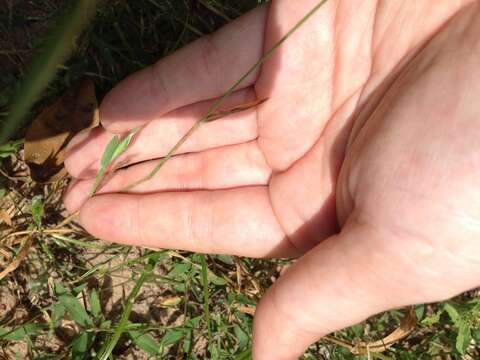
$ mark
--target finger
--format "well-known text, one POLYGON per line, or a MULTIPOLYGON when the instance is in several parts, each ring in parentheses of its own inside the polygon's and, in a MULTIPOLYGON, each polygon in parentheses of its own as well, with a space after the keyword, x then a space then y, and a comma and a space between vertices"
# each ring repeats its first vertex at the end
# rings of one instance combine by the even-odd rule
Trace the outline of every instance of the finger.
MULTIPOLYGON (((203 100, 219 97, 243 75, 261 56, 263 49, 263 37, 267 10, 267 6, 261 6, 233 22, 211 35, 198 40, 169 56, 161 60, 156 64, 130 76, 108 94, 101 105, 100 110, 102 123, 109 131, 119 133, 127 131, 159 117, 179 107, 203 100)), ((239 89, 253 84, 257 74, 253 74, 240 85, 239 89)))
MULTIPOLYGON (((387 232, 379 233, 365 225, 348 225, 342 233, 328 239, 320 244, 286 271, 261 300, 254 318, 253 347, 253 360, 270 359, 295 360, 302 355, 309 345, 332 332, 360 322, 372 315, 388 309, 413 303, 422 297, 407 298, 407 294, 421 294, 421 285, 420 281, 415 284, 415 277, 407 277, 404 269, 414 269, 415 265, 411 259, 408 267, 392 259, 407 258, 387 251, 377 244, 388 243, 385 239, 392 236, 387 232), (412 287, 407 290, 405 278, 412 282, 412 287)), ((396 241, 401 239, 388 239, 396 241)))
MULTIPOLYGON (((147 124, 136 133, 128 149, 114 164, 130 164, 152 159, 163 157, 206 111, 211 104, 210 100, 179 109, 147 124)), ((256 109, 250 109, 227 117, 204 124, 182 145, 176 154, 201 151, 217 147, 251 141, 257 137, 256 109)), ((81 134, 72 140, 67 149, 67 156, 65 162, 66 168, 72 176, 79 178, 89 178, 94 177, 100 166, 100 160, 103 152, 113 135, 100 127, 81 134)), ((241 104, 255 99, 255 94, 251 88, 234 93, 226 102, 225 107, 241 104)))
POLYGON ((256 257, 296 255, 295 251, 285 237, 272 211, 267 187, 246 187, 227 190, 162 193, 146 195, 117 194, 113 195, 102 195, 89 199, 81 209, 80 220, 85 229, 93 235, 105 240, 127 244, 159 248, 172 248, 199 252, 232 254, 256 257))
MULTIPOLYGON (((256 185, 267 185, 271 172, 256 142, 247 143, 214 149, 203 152, 176 156, 169 160, 164 166, 159 174, 150 180, 135 187, 130 191, 139 194, 163 191, 196 190, 213 190, 256 185)), ((130 167, 115 172, 99 190, 98 194, 113 193, 119 191, 138 180, 147 176, 157 165, 159 161, 150 161, 130 167)), ((95 179, 75 181, 69 188, 64 197, 66 208, 72 213, 78 210, 88 198, 95 179)))
MULTIPOLYGON (((269 102, 260 110, 259 135, 259 142, 271 166, 277 171, 284 171, 309 151, 315 142, 322 136, 325 126, 333 122, 347 124, 362 92, 362 86, 368 78, 371 67, 371 29, 374 23, 375 2, 354 2, 328 1, 308 22, 292 35, 287 46, 274 53, 267 66, 262 69, 262 75, 255 85, 257 93, 260 97, 269 97, 269 102), (273 87, 272 83, 282 85, 273 87), (284 105, 287 98, 289 106, 284 105)), ((307 10, 318 4, 318 0, 303 0, 300 7, 296 1, 282 1, 272 2, 269 18, 274 20, 268 23, 267 33, 272 34, 267 39, 266 49, 272 47, 303 15, 307 10)))

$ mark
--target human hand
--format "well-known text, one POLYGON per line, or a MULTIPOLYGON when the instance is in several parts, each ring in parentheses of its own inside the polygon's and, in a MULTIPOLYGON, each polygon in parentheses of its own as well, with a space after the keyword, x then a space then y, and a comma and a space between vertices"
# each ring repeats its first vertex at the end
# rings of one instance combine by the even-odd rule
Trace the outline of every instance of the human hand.
POLYGON ((76 179, 64 198, 70 212, 80 208, 80 222, 89 232, 103 239, 130 244, 259 257, 301 256, 264 296, 257 309, 254 324, 254 359, 295 359, 317 338, 393 307, 442 300, 480 284, 480 124, 477 96, 480 91, 480 39, 480 3, 466 5, 467 1, 330 1, 279 50, 274 56, 229 99, 229 105, 269 97, 259 108, 203 125, 153 179, 122 195, 118 190, 147 174, 167 151, 219 96, 318 1, 276 1, 269 6, 260 7, 209 37, 196 42, 125 80, 106 97, 100 108, 103 127, 77 137, 70 146, 66 166, 76 179), (116 172, 96 197, 87 200, 103 149, 114 133, 122 133, 145 123, 122 160, 132 163, 147 161, 116 172))

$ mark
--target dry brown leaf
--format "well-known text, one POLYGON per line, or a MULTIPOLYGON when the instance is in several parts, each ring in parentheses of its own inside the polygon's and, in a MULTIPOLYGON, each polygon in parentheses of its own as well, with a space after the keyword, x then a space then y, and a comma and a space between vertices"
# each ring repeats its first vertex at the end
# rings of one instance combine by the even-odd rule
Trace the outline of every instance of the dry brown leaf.
POLYGON ((391 333, 382 339, 377 341, 369 342, 361 342, 354 345, 348 342, 329 335, 323 337, 322 339, 339 346, 346 348, 354 355, 359 355, 383 352, 396 343, 410 335, 413 332, 417 325, 417 320, 415 312, 413 308, 410 308, 401 322, 400 327, 396 329, 391 333))
POLYGON ((163 298, 160 303, 162 304, 161 305, 166 307, 175 306, 182 302, 182 298, 178 296, 170 296, 163 298))
POLYGON ((391 333, 382 339, 377 341, 371 342, 362 342, 355 345, 351 351, 353 355, 358 355, 372 353, 377 353, 382 352, 386 350, 393 345, 399 341, 405 338, 413 332, 417 325, 417 320, 415 312, 413 308, 410 308, 406 315, 402 320, 400 326, 391 333))
POLYGON ((99 124, 99 118, 98 105, 92 80, 85 78, 61 97, 53 104, 42 111, 33 122, 26 135, 24 157, 25 161, 29 167, 32 179, 38 182, 47 183, 59 180, 67 174, 63 166, 64 158, 64 149, 73 136, 81 130, 94 127, 99 124))
POLYGON ((0 221, 5 223, 7 226, 12 227, 12 221, 11 217, 8 213, 8 212, 2 209, 0 209, 0 221))
POLYGON ((241 306, 237 306, 236 309, 241 312, 249 315, 254 316, 256 308, 254 306, 244 305, 239 305, 241 306))
POLYGON ((16 270, 23 260, 28 254, 31 247, 33 243, 34 237, 35 236, 31 235, 26 238, 24 245, 16 257, 4 270, 0 272, 0 280, 1 280, 5 277, 12 272, 16 270))

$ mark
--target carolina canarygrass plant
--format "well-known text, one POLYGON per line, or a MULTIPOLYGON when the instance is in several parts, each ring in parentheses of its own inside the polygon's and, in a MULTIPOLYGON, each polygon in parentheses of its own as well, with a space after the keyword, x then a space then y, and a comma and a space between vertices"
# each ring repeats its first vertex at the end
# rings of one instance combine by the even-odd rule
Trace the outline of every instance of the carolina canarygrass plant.
MULTIPOLYGON (((241 84, 245 79, 253 73, 274 54, 277 49, 294 33, 316 13, 328 0, 322 0, 293 27, 270 49, 242 76, 219 98, 213 103, 204 116, 200 118, 170 150, 159 162, 155 168, 145 177, 131 184, 122 190, 127 191, 153 178, 163 166, 177 151, 184 142, 203 124, 208 122, 217 117, 215 113, 217 112, 225 101, 241 84)), ((147 268, 137 281, 135 287, 130 294, 127 300, 122 317, 117 325, 113 335, 103 348, 98 358, 104 360, 108 359, 125 329, 132 309, 133 303, 148 275, 154 269, 154 265, 150 261, 147 268)), ((136 131, 132 131, 121 141, 115 136, 106 147, 101 160, 101 167, 97 175, 91 194, 94 195, 104 176, 106 170, 117 157, 126 150, 135 132, 136 131)), ((204 281, 204 310, 209 336, 211 336, 210 318, 208 304, 208 288, 205 292, 206 281, 204 281)), ((208 270, 204 254, 201 258, 202 268, 202 274, 207 274, 208 270)))

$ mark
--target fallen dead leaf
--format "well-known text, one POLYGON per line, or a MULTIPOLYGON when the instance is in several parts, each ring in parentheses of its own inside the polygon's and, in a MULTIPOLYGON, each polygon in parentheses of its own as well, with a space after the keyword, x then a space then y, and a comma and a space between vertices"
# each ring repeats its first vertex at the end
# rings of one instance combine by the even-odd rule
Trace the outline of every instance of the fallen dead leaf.
POLYGON ((254 316, 256 308, 253 306, 245 305, 241 305, 235 308, 241 312, 249 315, 254 316))
POLYGON ((399 341, 405 338, 413 332, 417 325, 417 320, 415 312, 413 308, 410 308, 401 322, 400 326, 391 333, 382 339, 377 341, 371 342, 361 342, 355 345, 351 351, 353 355, 358 355, 372 353, 377 353, 382 352, 386 350, 393 345, 399 341))
POLYGON ((401 322, 400 326, 387 336, 379 340, 370 342, 360 342, 356 344, 352 344, 336 338, 332 336, 325 336, 323 339, 332 343, 343 347, 349 350, 354 355, 361 355, 375 353, 380 353, 385 351, 396 343, 410 335, 413 332, 417 325, 417 320, 415 312, 413 308, 410 308, 401 322))
MULTIPOLYGON (((354 345, 343 340, 338 339, 333 336, 325 336, 323 339, 332 343, 343 347, 349 350, 354 355, 359 355, 383 352, 396 343, 410 335, 415 329, 417 325, 417 318, 414 309, 410 308, 401 322, 400 326, 387 336, 379 340, 371 342, 360 342, 354 345)), ((241 305, 235 308, 240 312, 254 316, 257 309, 253 306, 241 305)))
POLYGON ((166 307, 175 306, 179 304, 182 300, 182 298, 178 296, 169 296, 164 298, 163 298, 161 302, 160 303, 161 305, 166 307))
POLYGON ((28 255, 30 248, 33 244, 34 236, 30 235, 25 239, 25 242, 22 248, 16 257, 4 270, 0 272, 0 280, 1 280, 5 277, 12 272, 16 270, 23 260, 28 255))
POLYGON ((0 209, 0 221, 5 223, 8 227, 12 227, 12 221, 11 217, 8 213, 8 212, 2 209, 0 209))
POLYGON ((61 97, 53 104, 42 111, 33 122, 26 135, 24 157, 25 161, 29 167, 32 179, 41 183, 50 183, 60 179, 66 175, 66 171, 63 165, 64 159, 64 149, 73 136, 81 130, 94 127, 99 124, 99 118, 98 105, 92 80, 85 78, 61 97))

